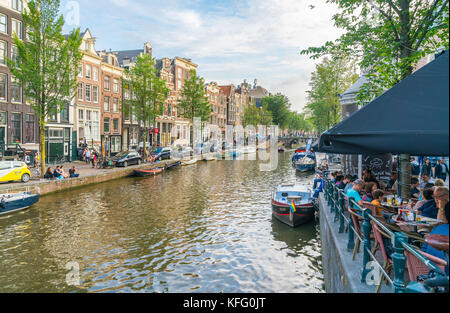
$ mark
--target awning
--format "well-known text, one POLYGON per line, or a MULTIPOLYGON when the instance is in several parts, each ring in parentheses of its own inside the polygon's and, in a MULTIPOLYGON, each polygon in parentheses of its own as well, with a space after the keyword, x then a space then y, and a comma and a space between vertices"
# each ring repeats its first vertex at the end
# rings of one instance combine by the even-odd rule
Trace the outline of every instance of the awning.
POLYGON ((449 54, 447 50, 434 60, 403 80, 340 123, 321 135, 317 151, 329 153, 354 154, 381 154, 386 153, 437 156, 449 156, 449 54))

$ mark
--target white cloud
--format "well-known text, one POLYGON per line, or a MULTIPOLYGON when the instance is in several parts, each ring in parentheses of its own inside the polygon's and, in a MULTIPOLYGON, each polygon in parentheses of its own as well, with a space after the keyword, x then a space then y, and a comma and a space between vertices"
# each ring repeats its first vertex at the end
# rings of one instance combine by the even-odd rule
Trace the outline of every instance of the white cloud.
MULTIPOLYGON (((189 57, 199 65, 199 73, 208 81, 213 80, 238 84, 244 79, 251 81, 256 77, 261 85, 266 86, 272 93, 281 92, 289 97, 295 109, 300 110, 306 103, 306 95, 310 74, 314 69, 314 61, 298 53, 301 49, 311 46, 318 46, 329 40, 333 40, 341 34, 333 27, 332 16, 336 11, 335 5, 323 1, 305 0, 256 0, 219 2, 214 6, 201 5, 202 1, 186 0, 166 0, 163 5, 158 1, 136 1, 111 0, 111 9, 116 8, 125 19, 122 25, 117 25, 117 32, 124 36, 127 42, 133 42, 137 48, 145 41, 151 41, 156 56, 166 52, 168 57, 179 56, 189 57), (130 24, 130 16, 138 31, 138 35, 127 29, 130 24), (310 9, 309 5, 315 5, 314 9, 310 9)), ((104 34, 95 34, 98 38, 104 34)), ((115 48, 133 48, 120 46, 115 48)))

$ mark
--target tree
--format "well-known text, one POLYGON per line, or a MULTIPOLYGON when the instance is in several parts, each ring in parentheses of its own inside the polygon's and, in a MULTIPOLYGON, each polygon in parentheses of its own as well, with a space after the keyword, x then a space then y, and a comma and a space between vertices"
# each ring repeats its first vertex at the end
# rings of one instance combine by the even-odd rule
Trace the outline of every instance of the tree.
POLYGON ((309 123, 305 120, 305 116, 304 114, 300 114, 296 112, 291 112, 289 118, 288 128, 292 131, 309 131, 310 127, 309 123))
POLYGON ((16 79, 24 88, 24 96, 33 109, 39 124, 40 134, 41 174, 45 173, 45 129, 48 117, 54 115, 63 110, 64 106, 74 98, 77 86, 76 78, 82 56, 79 49, 82 40, 79 29, 75 29, 66 37, 61 33, 64 20, 62 15, 58 16, 60 0, 37 0, 28 2, 28 9, 23 9, 22 18, 27 32, 25 40, 21 40, 15 33, 13 37, 14 43, 17 47, 17 57, 13 60, 7 58, 7 66, 16 79))
POLYGON ((146 143, 150 125, 155 125, 156 117, 163 114, 164 108, 164 104, 169 95, 169 90, 166 86, 166 82, 158 76, 158 72, 155 66, 155 59, 148 54, 143 54, 137 57, 136 64, 132 67, 125 70, 122 80, 123 85, 130 97, 123 100, 123 110, 128 113, 133 112, 140 123, 143 127, 143 150, 144 158, 147 154, 146 143))
MULTIPOLYGON (((184 82, 184 86, 178 101, 178 107, 180 115, 185 118, 189 119, 193 126, 194 118, 200 118, 202 123, 203 122, 209 121, 211 113, 210 103, 206 94, 204 84, 204 79, 198 76, 195 69, 192 69, 189 74, 189 78, 184 82)), ((191 128, 191 144, 193 141, 193 131, 191 128)))
POLYGON ((278 125, 281 129, 285 129, 287 127, 290 110, 291 105, 288 98, 280 93, 274 95, 270 95, 262 98, 262 106, 266 108, 267 110, 271 112, 274 124, 278 125))
POLYGON ((251 105, 245 106, 242 118, 242 123, 243 127, 247 127, 249 125, 256 127, 261 123, 260 109, 251 103, 249 104, 251 105))
POLYGON ((312 74, 310 84, 311 89, 307 92, 308 96, 307 98, 308 102, 305 109, 310 113, 313 124, 318 132, 323 132, 336 124, 341 120, 340 111, 339 95, 344 92, 357 80, 358 76, 356 73, 354 64, 349 58, 340 54, 336 54, 329 58, 325 57, 322 62, 316 65, 316 69, 312 74))
MULTIPOLYGON (((411 74, 419 59, 427 55, 435 52, 440 48, 448 49, 449 43, 449 0, 331 0, 327 2, 336 3, 340 10, 333 18, 336 26, 345 30, 344 34, 334 42, 328 42, 320 47, 311 47, 301 51, 302 54, 310 54, 315 58, 331 53, 337 49, 342 50, 346 53, 357 56, 360 60, 360 66, 368 71, 368 83, 363 85, 358 97, 363 104, 374 97, 380 94, 411 74)), ((402 162, 400 166, 401 172, 400 178, 401 184, 400 196, 405 197, 409 196, 409 190, 411 173, 409 162, 402 162)), ((401 155, 400 159, 409 161, 409 155, 401 155)))

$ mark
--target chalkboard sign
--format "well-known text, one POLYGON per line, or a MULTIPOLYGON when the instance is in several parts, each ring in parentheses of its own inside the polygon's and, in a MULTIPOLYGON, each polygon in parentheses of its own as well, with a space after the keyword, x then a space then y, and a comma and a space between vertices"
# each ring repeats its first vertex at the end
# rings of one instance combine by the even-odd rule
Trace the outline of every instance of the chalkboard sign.
POLYGON ((345 174, 349 174, 353 176, 357 176, 358 174, 358 155, 343 155, 342 159, 342 163, 344 168, 344 172, 345 174))
POLYGON ((392 154, 384 154, 382 155, 363 155, 362 164, 363 172, 367 168, 371 170, 373 176, 379 181, 383 181, 387 182, 391 179, 392 165, 392 154))

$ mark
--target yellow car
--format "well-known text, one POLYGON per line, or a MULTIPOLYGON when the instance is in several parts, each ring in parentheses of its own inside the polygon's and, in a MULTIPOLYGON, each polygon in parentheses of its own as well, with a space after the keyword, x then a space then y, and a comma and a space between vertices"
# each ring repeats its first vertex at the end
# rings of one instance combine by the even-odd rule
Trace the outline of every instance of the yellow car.
POLYGON ((10 182, 19 180, 25 183, 29 181, 31 176, 31 173, 26 163, 18 161, 0 161, 0 182, 10 182))

